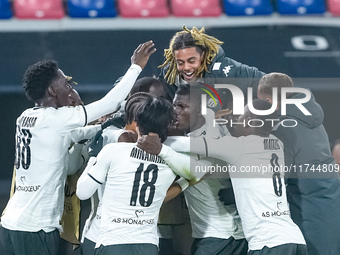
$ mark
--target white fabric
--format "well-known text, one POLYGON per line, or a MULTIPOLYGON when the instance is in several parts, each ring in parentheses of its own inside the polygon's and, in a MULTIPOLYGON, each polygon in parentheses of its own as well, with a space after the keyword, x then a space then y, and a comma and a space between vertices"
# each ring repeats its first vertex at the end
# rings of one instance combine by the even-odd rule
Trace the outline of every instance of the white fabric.
POLYGON ((133 64, 116 87, 110 90, 106 96, 100 100, 85 106, 86 112, 82 106, 72 107, 63 107, 56 109, 52 107, 44 108, 35 108, 26 110, 17 120, 17 142, 22 144, 16 146, 25 152, 20 151, 17 155, 23 157, 23 164, 30 163, 29 169, 23 169, 21 163, 16 174, 16 191, 6 207, 6 211, 1 220, 3 226, 8 229, 34 232, 42 229, 47 232, 52 231, 56 228, 62 229, 59 224, 62 215, 64 198, 64 189, 67 171, 69 155, 68 150, 72 140, 72 134, 71 130, 85 125, 89 122, 97 119, 102 116, 117 110, 121 103, 128 94, 142 69, 140 66, 133 64), (24 162, 27 157, 30 161, 24 162))
MULTIPOLYGON (((95 243, 96 243, 100 233, 101 206, 102 202, 102 198, 104 191, 105 185, 105 181, 98 189, 96 194, 92 195, 94 196, 98 196, 96 198, 91 200, 91 206, 96 200, 97 202, 92 206, 95 206, 94 210, 95 214, 93 218, 91 214, 90 216, 87 220, 85 224, 84 229, 82 236, 82 242, 84 237, 90 240, 95 243)), ((103 130, 103 145, 105 146, 106 144, 113 143, 117 143, 120 136, 122 134, 127 131, 124 129, 118 129, 114 126, 110 126, 103 130)), ((91 161, 88 165, 92 165, 91 161)), ((92 180, 91 183, 95 183, 92 180)))
POLYGON ((188 180, 197 180, 196 176, 190 171, 190 156, 180 153, 178 153, 168 146, 164 144, 168 143, 167 142, 167 139, 162 146, 161 152, 157 155, 160 157, 165 160, 165 161, 173 171, 177 173, 180 176, 188 180))
POLYGON ((100 187, 103 183, 96 180, 94 180, 88 177, 88 172, 97 161, 97 157, 91 157, 89 160, 87 165, 81 176, 79 178, 77 182, 77 187, 76 194, 80 200, 85 200, 91 197, 97 189, 101 188, 100 187))
POLYGON ((61 229, 60 222, 63 210, 64 198, 64 189, 67 172, 68 161, 69 157, 68 150, 72 140, 70 131, 85 124, 85 115, 83 106, 75 107, 64 107, 57 109, 51 107, 47 108, 39 108, 27 109, 17 120, 16 143, 16 156, 20 165, 16 172, 16 190, 13 196, 7 205, 6 210, 1 220, 1 224, 7 229, 33 232, 41 230, 48 232, 52 231, 56 228, 61 229), (23 162, 26 169, 23 168, 23 162))
POLYGON ((216 62, 215 64, 214 62, 213 69, 214 70, 219 70, 220 66, 221 66, 221 62, 216 62))
MULTIPOLYGON (((208 176, 198 183, 193 186, 189 186, 184 192, 185 197, 189 211, 192 229, 192 236, 195 238, 205 238, 210 237, 226 239, 233 237, 236 239, 240 239, 244 238, 240 217, 234 205, 225 206, 219 199, 218 193, 220 189, 231 187, 230 180, 226 178, 226 174, 214 174, 212 175, 208 174, 208 176)), ((209 127, 205 124, 188 134, 191 138, 207 135, 207 133, 216 137, 222 137, 222 130, 219 125, 213 127, 209 127)), ((227 164, 226 162, 212 158, 205 158, 197 162, 201 165, 193 165, 192 168, 198 167, 198 169, 205 170, 209 167, 218 165, 222 166, 227 164)))
MULTIPOLYGON (((88 173, 98 182, 102 182, 106 181, 102 204, 100 236, 96 246, 105 245, 136 243, 150 243, 158 245, 157 225, 159 210, 168 189, 176 176, 173 172, 160 157, 148 154, 140 149, 133 143, 113 143, 105 146, 98 155, 96 163, 91 168, 88 173), (139 175, 137 170, 141 171, 139 175)), ((78 183, 77 194, 89 188, 78 183)), ((83 178, 91 178, 88 174, 83 178)))
POLYGON ((75 143, 85 139, 90 139, 95 136, 96 133, 100 130, 101 130, 101 125, 88 125, 90 126, 80 127, 73 130, 72 130, 70 135, 73 143, 74 141, 75 143))
POLYGON ((101 125, 91 125, 89 126, 77 128, 71 131, 71 139, 72 137, 74 143, 70 150, 69 151, 69 158, 67 174, 69 175, 73 175, 74 174, 81 168, 85 161, 85 157, 81 155, 84 148, 84 144, 80 144, 76 142, 78 142, 85 139, 90 139, 95 136, 96 133, 100 130, 101 130, 101 125))
POLYGON ((185 179, 183 178, 179 178, 176 182, 181 188, 182 192, 188 188, 189 186, 189 182, 185 179))
MULTIPOLYGON (((278 157, 278 165, 283 165, 284 161, 283 146, 282 142, 272 135, 269 138, 252 135, 237 138, 233 137, 225 137, 218 139, 207 139, 208 149, 208 155, 214 157, 226 160, 236 167, 236 171, 230 173, 236 200, 236 205, 242 220, 243 231, 248 242, 249 250, 259 250, 266 246, 270 248, 276 246, 290 243, 305 244, 303 236, 300 230, 297 226, 291 219, 288 205, 286 197, 286 191, 282 172, 281 174, 282 194, 280 197, 274 193, 273 177, 273 171, 262 172, 258 173, 241 173, 248 165, 249 167, 256 166, 261 167, 271 165, 271 159, 275 153, 278 157), (275 146, 268 146, 266 139, 273 139, 275 146)), ((192 152, 205 154, 204 141, 202 144, 202 139, 191 139, 192 152)))
POLYGON ((104 146, 110 143, 118 143, 118 140, 121 135, 126 132, 128 132, 124 129, 118 129, 118 128, 114 126, 110 126, 105 129, 104 129, 102 134, 103 138, 103 146, 104 146))
POLYGON ((218 193, 220 189, 230 187, 230 180, 218 178, 209 178, 209 176, 194 186, 189 186, 184 192, 185 197, 189 210, 192 229, 192 236, 195 238, 201 238, 212 237, 226 239, 230 238, 232 236, 236 239, 240 239, 245 238, 242 229, 241 220, 235 205, 226 206, 219 200, 218 193))
POLYGON ((67 175, 72 175, 76 173, 81 167, 85 161, 84 158, 81 157, 81 153, 83 148, 83 144, 74 144, 69 150, 69 158, 67 171, 67 175))
POLYGON ((175 151, 177 152, 181 152, 190 153, 190 139, 189 137, 181 136, 169 136, 164 143, 162 149, 162 151, 165 144, 175 151))

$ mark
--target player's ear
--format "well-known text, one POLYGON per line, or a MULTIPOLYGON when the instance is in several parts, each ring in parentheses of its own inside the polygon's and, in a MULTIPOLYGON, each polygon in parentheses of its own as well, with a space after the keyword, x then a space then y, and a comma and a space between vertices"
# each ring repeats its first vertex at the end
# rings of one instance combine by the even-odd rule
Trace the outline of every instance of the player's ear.
POLYGON ((207 51, 202 51, 202 53, 200 55, 201 59, 201 63, 205 62, 204 61, 205 56, 206 52, 207 51))
POLYGON ((194 107, 192 113, 198 115, 202 115, 201 112, 201 106, 198 105, 194 107))
MULTIPOLYGON (((273 104, 273 100, 272 97, 266 97, 266 101, 270 103, 271 104, 273 104)), ((276 110, 278 110, 280 107, 280 101, 278 101, 277 104, 276 110)))
POLYGON ((57 92, 54 86, 52 85, 50 85, 47 89, 48 93, 52 96, 55 97, 57 94, 57 92))

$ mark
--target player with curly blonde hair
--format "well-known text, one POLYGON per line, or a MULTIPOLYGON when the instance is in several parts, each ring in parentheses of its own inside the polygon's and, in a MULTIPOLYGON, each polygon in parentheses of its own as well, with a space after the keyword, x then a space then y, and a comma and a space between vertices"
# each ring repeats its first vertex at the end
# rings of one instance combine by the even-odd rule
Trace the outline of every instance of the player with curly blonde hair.
MULTIPOLYGON (((200 80, 212 85, 218 81, 215 79, 223 79, 228 78, 228 83, 238 86, 245 94, 248 87, 253 87, 256 94, 258 80, 265 74, 254 67, 247 66, 225 56, 225 54, 221 46, 223 42, 212 36, 206 34, 204 27, 199 30, 195 27, 189 29, 183 24, 183 30, 176 33, 170 41, 169 48, 164 50, 165 62, 158 67, 162 68, 159 78, 167 84, 169 89, 169 93, 173 98, 178 85, 200 80)), ((223 98, 224 91, 220 96, 223 98)))

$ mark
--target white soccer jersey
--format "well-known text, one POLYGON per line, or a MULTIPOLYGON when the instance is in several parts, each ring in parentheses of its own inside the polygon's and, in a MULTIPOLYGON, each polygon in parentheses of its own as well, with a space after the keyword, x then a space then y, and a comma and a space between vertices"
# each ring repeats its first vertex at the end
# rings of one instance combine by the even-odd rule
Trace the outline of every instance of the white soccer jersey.
POLYGON ((284 161, 283 144, 279 139, 272 135, 268 137, 263 137, 252 135, 237 138, 231 137, 224 137, 217 140, 211 139, 207 139, 209 151, 209 155, 215 155, 226 160, 231 163, 234 167, 230 173, 234 191, 237 208, 241 217, 244 234, 248 242, 249 250, 259 250, 266 246, 270 248, 276 246, 289 243, 305 244, 303 236, 297 225, 291 220, 284 181, 283 172, 280 173, 273 171, 274 167, 280 167, 284 166, 284 161))
POLYGON ((190 215, 192 230, 192 236, 195 238, 201 238, 212 237, 226 239, 230 238, 232 236, 236 239, 240 239, 244 238, 240 216, 239 216, 235 205, 226 206, 219 200, 218 193, 220 189, 230 186, 230 180, 217 178, 205 178, 204 180, 193 186, 189 186, 184 192, 185 198, 186 199, 190 215))
MULTIPOLYGON (((90 214, 90 215, 85 224, 82 236, 90 240, 95 243, 96 243, 100 233, 100 226, 102 199, 102 198, 104 191, 105 185, 105 181, 98 189, 96 194, 93 195, 95 196, 99 196, 95 199, 91 199, 91 204, 95 202, 93 201, 99 201, 92 205, 93 207, 93 214, 90 214)), ((122 134, 127 131, 124 129, 118 129, 114 126, 110 126, 105 129, 104 129, 102 134, 103 138, 103 145, 105 145, 111 143, 117 143, 120 136, 122 134)), ((81 242, 84 242, 83 238, 81 242)))
POLYGON ((206 138, 206 142, 200 138, 183 138, 172 142, 171 147, 175 148, 177 151, 197 153, 227 161, 231 164, 230 175, 232 181, 236 202, 237 208, 241 218, 243 230, 250 250, 261 250, 264 246, 271 247, 290 243, 301 244, 306 244, 301 231, 291 219, 286 196, 286 191, 282 171, 278 174, 275 170, 283 170, 284 162, 283 144, 279 139, 272 135, 268 137, 262 137, 254 135, 240 137, 223 137, 219 139, 206 138))
POLYGON ((71 131, 70 136, 73 142, 75 143, 80 141, 84 139, 90 139, 95 136, 96 133, 100 130, 101 130, 101 125, 87 125, 89 126, 81 127, 77 128, 71 131))
POLYGON ((68 175, 72 175, 76 173, 78 171, 84 169, 81 169, 85 162, 88 157, 87 152, 87 145, 83 145, 85 141, 90 139, 95 136, 96 133, 100 130, 101 130, 101 125, 91 125, 83 127, 82 127, 72 130, 70 136, 72 140, 72 145, 69 149, 69 154, 68 169, 67 173, 68 175), (81 143, 76 143, 78 142, 83 142, 81 143))
MULTIPOLYGON (((195 238, 201 238, 212 237, 226 239, 230 238, 232 236, 236 239, 240 239, 244 238, 240 217, 236 209, 236 205, 225 206, 219 199, 218 193, 220 189, 230 187, 230 180, 225 178, 218 178, 223 176, 222 175, 216 176, 209 176, 193 186, 190 186, 184 190, 185 199, 186 199, 190 215, 192 230, 192 236, 195 238)), ((216 164, 221 166, 226 165, 226 162, 212 158, 205 158, 197 162, 206 161, 204 165, 211 166, 216 166, 216 164)), ((207 127, 205 123, 202 127, 188 134, 191 137, 197 137, 206 135, 207 127)), ((218 137, 223 136, 222 131, 219 125, 217 125, 213 133, 218 137)))
POLYGON ((45 108, 34 108, 25 110, 17 120, 16 141, 16 158, 15 163, 16 169, 16 189, 14 195, 9 201, 4 214, 1 219, 1 223, 6 229, 14 230, 35 232, 41 230, 48 232, 57 228, 61 229, 60 222, 62 216, 64 199, 64 189, 67 171, 68 161, 68 149, 72 140, 70 130, 86 125, 86 115, 83 106, 75 107, 64 107, 56 109, 51 107, 45 108))
POLYGON ((140 149, 133 143, 107 144, 98 155, 97 160, 88 172, 89 176, 98 182, 102 183, 106 181, 102 204, 102 208, 100 236, 96 246, 105 245, 136 243, 149 243, 158 245, 157 225, 159 210, 166 194, 167 190, 174 180, 176 175, 166 164, 160 157, 150 154, 140 149))
POLYGON ((102 134, 103 138, 103 146, 104 146, 110 143, 117 143, 119 138, 123 133, 127 132, 127 130, 123 129, 118 129, 118 128, 114 126, 110 126, 105 129, 104 129, 102 134))

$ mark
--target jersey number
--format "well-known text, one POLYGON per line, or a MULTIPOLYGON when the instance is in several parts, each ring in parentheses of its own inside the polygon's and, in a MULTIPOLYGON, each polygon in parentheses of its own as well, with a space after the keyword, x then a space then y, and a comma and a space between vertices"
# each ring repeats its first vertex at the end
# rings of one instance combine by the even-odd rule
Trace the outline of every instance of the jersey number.
POLYGON ((270 162, 273 169, 273 174, 272 179, 273 181, 274 191, 277 196, 282 196, 282 185, 280 173, 280 168, 278 162, 278 157, 274 152, 270 161, 270 162))
POLYGON ((158 169, 157 165, 153 164, 148 165, 145 171, 143 171, 144 169, 144 163, 141 163, 137 169, 134 180, 130 203, 131 206, 136 206, 137 197, 139 192, 139 202, 141 206, 146 207, 150 206, 152 204, 155 192, 155 185, 154 185, 157 179, 158 175, 158 169), (139 191, 140 181, 142 173, 143 172, 144 172, 143 177, 144 184, 141 186, 140 193, 139 191), (146 198, 146 193, 149 188, 149 195, 147 199, 146 198), (149 180, 150 171, 152 173, 152 177, 150 181, 149 180))
POLYGON ((27 129, 20 129, 19 127, 19 133, 16 138, 16 152, 15 163, 16 169, 20 169, 20 162, 22 166, 26 171, 29 167, 31 162, 31 151, 29 146, 31 141, 32 136, 29 130, 27 129))

